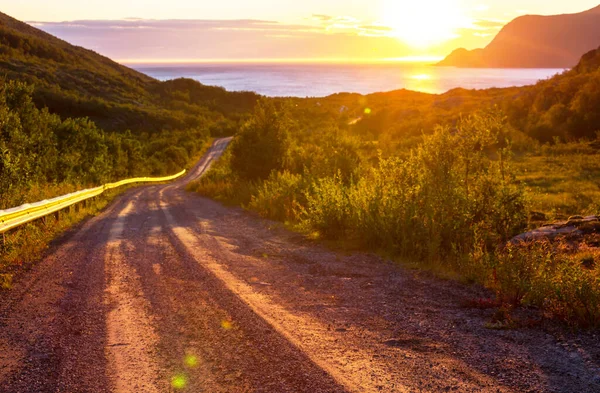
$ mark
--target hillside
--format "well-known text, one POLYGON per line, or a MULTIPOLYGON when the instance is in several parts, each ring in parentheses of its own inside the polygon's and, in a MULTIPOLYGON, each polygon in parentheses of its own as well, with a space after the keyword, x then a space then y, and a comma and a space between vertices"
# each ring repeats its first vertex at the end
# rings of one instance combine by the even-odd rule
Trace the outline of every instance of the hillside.
POLYGON ((569 68, 574 66, 582 55, 600 45, 600 5, 585 12, 550 16, 529 15, 518 17, 505 26, 490 44, 484 48, 469 51, 463 48, 454 51, 438 65, 443 66, 505 68, 569 68))
POLYGON ((74 46, 0 12, 0 209, 64 194, 71 191, 129 177, 175 173, 194 162, 203 149, 209 137, 234 133, 255 104, 259 96, 251 92, 233 93, 217 87, 205 86, 195 81, 183 79, 161 82, 119 64, 90 50, 74 46))
POLYGON ((35 85, 34 99, 38 107, 48 107, 50 111, 65 117, 88 117, 105 129, 117 131, 151 132, 166 129, 182 129, 206 126, 207 120, 220 121, 223 116, 237 118, 238 114, 252 108, 258 96, 253 93, 229 93, 219 87, 209 87, 190 80, 160 82, 117 63, 92 51, 72 45, 33 27, 0 13, 0 74, 11 80, 19 80, 35 85))
MULTIPOLYGON (((340 125, 351 122, 353 131, 358 135, 368 135, 377 139, 384 138, 383 145, 387 150, 390 145, 419 142, 424 131, 433 130, 436 124, 454 125, 464 115, 494 106, 499 107, 507 117, 509 124, 522 135, 544 142, 552 142, 557 137, 564 141, 573 141, 581 139, 595 140, 600 129, 600 52, 599 47, 583 55, 574 68, 531 86, 477 90, 455 89, 439 95, 434 95, 403 90, 371 94, 366 96, 343 94, 334 95, 325 99, 297 99, 298 113, 306 124, 319 121, 325 125, 328 119, 337 118, 340 125), (338 113, 341 106, 348 108, 342 114, 338 113), (369 114, 364 113, 365 107, 369 107, 369 114)), ((317 128, 313 123, 310 128, 317 128)))
POLYGON ((592 140, 600 136, 600 114, 598 110, 600 106, 600 48, 586 53, 574 68, 547 80, 540 81, 536 85, 519 88, 517 94, 502 103, 512 125, 516 128, 541 141, 548 142, 557 137, 564 141, 575 140, 582 138, 592 140))

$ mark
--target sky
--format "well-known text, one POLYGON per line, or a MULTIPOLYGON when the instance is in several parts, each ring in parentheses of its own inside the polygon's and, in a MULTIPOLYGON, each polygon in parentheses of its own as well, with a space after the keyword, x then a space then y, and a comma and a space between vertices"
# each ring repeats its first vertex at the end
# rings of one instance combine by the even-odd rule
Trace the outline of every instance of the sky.
POLYGON ((518 16, 528 14, 546 15, 579 12, 598 6, 600 0, 577 0, 563 1, 541 0, 255 0, 223 0, 215 1, 193 0, 0 0, 0 11, 27 22, 67 41, 96 51, 119 61, 128 63, 161 62, 297 60, 352 61, 373 61, 385 59, 433 59, 442 57, 459 47, 470 49, 487 46, 503 25, 518 16))

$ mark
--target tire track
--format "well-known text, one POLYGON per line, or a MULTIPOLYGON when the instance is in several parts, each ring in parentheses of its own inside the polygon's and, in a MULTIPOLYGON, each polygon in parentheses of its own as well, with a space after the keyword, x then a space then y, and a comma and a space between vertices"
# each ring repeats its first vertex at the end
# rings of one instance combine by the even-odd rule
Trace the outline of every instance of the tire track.
POLYGON ((143 392, 153 393, 167 390, 165 386, 160 386, 157 377, 161 369, 155 360, 154 355, 157 347, 158 337, 154 331, 151 320, 147 312, 149 307, 142 291, 139 276, 124 253, 131 245, 123 239, 127 217, 133 212, 141 193, 137 193, 118 215, 110 231, 105 253, 105 272, 107 280, 104 303, 109 307, 106 317, 107 342, 105 347, 105 351, 108 362, 108 373, 116 393, 143 392))
MULTIPOLYGON (((196 262, 209 271, 224 284, 226 288, 238 297, 259 316, 264 320, 276 331, 310 359, 313 363, 322 369, 350 392, 379 391, 383 388, 373 376, 373 370, 366 361, 363 367, 358 367, 359 372, 348 374, 344 372, 344 362, 342 358, 332 363, 332 359, 323 349, 327 347, 340 347, 336 340, 327 333, 327 327, 306 317, 293 314, 264 295, 253 290, 251 286, 236 277, 217 262, 212 253, 218 246, 212 237, 213 245, 208 245, 200 241, 195 233, 183 224, 177 221, 171 213, 168 205, 164 200, 164 192, 168 189, 163 189, 160 193, 160 206, 164 213, 170 230, 196 262)), ((388 392, 408 392, 404 387, 398 386, 388 392)), ((343 348, 342 351, 357 352, 357 348, 343 348)), ((357 356, 358 359, 368 359, 366 354, 362 356, 357 356)))

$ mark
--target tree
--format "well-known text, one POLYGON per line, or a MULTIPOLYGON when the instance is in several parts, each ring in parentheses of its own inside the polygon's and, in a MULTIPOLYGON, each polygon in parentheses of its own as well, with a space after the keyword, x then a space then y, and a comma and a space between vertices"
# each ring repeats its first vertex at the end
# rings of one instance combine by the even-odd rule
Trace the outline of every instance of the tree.
POLYGON ((290 138, 289 134, 290 122, 287 109, 284 105, 278 109, 272 101, 264 99, 257 104, 253 115, 243 128, 240 134, 234 141, 232 145, 232 156, 231 163, 233 171, 242 178, 250 180, 266 179, 273 170, 283 169, 288 157, 290 146, 290 138))

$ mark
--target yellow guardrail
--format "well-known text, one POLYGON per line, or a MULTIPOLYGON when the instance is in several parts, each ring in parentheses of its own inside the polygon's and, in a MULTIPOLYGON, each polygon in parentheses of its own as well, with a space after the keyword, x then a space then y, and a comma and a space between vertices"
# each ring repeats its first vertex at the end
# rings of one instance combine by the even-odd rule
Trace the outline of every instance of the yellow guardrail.
POLYGON ((108 190, 135 183, 156 182, 164 182, 174 180, 184 175, 187 171, 184 170, 175 175, 159 178, 143 177, 128 179, 94 188, 80 191, 47 200, 29 204, 25 204, 21 206, 5 210, 0 210, 0 234, 9 230, 59 211, 63 209, 83 201, 97 196, 108 190))

